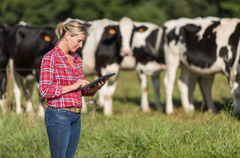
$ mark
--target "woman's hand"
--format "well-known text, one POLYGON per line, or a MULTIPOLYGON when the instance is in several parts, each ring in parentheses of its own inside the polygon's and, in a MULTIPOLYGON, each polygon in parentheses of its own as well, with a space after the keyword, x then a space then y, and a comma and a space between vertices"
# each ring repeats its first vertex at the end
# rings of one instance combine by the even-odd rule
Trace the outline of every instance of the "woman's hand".
POLYGON ((102 87, 106 82, 109 78, 107 78, 103 81, 101 80, 95 84, 94 83, 94 87, 91 87, 88 89, 88 93, 91 93, 89 94, 94 93, 97 91, 102 88, 102 87))
POLYGON ((78 81, 74 83, 74 84, 66 86, 63 86, 63 88, 61 94, 64 94, 78 89, 86 85, 87 84, 88 84, 90 83, 86 80, 79 80, 81 79, 77 80, 78 81))
POLYGON ((78 81, 74 83, 73 86, 73 90, 76 90, 83 87, 88 84, 90 83, 86 80, 84 80, 78 79, 80 80, 76 80, 78 81))

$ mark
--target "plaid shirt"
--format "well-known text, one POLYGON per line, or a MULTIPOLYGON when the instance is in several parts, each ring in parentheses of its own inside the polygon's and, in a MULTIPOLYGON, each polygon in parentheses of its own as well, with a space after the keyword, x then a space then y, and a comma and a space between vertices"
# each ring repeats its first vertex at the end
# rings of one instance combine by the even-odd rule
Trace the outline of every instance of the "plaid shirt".
POLYGON ((73 52, 71 55, 73 58, 74 65, 74 69, 68 62, 67 58, 57 43, 55 47, 43 57, 41 64, 40 75, 39 87, 39 91, 41 95, 43 98, 47 98, 47 105, 53 107, 57 108, 70 107, 82 107, 82 96, 91 96, 95 95, 95 93, 91 94, 88 94, 88 90, 77 90, 69 92, 65 94, 61 94, 63 86, 65 86, 73 84, 79 79, 84 80, 85 78, 82 68, 82 61, 79 55, 73 52))

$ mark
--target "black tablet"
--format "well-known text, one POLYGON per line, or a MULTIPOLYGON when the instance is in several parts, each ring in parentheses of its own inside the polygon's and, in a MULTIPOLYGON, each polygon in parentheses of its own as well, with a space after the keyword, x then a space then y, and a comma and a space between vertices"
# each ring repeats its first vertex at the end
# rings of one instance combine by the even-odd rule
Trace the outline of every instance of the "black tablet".
POLYGON ((113 77, 111 76, 115 75, 115 73, 110 73, 112 74, 108 74, 101 77, 88 84, 81 88, 81 89, 85 89, 93 86, 95 86, 93 85, 101 80, 103 81, 106 79, 104 78, 113 77))

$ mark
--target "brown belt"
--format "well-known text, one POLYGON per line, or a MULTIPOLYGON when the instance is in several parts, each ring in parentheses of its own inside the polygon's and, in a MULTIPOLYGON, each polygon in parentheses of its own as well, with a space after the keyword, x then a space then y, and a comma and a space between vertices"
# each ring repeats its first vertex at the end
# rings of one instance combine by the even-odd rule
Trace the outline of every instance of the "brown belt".
POLYGON ((81 108, 77 107, 71 107, 67 108, 62 108, 62 109, 73 112, 77 114, 81 112, 81 108))

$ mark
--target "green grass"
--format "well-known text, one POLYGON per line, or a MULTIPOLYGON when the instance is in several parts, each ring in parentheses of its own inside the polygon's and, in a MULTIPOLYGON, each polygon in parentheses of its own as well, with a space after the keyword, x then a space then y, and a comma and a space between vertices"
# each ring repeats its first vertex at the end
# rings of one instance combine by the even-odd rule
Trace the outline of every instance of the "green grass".
MULTIPOLYGON (((231 115, 232 111, 227 109, 232 106, 230 91, 226 78, 220 74, 216 75, 213 87, 213 98, 217 107, 221 111, 216 115, 207 112, 206 107, 204 111, 200 111, 202 104, 202 96, 197 85, 194 95, 195 104, 198 108, 194 113, 186 114, 181 107, 179 93, 177 86, 174 89, 173 99, 175 107, 175 112, 171 115, 167 115, 161 111, 157 111, 152 108, 151 112, 145 113, 141 112, 140 107, 140 98, 141 100, 140 88, 137 76, 134 71, 128 72, 121 72, 117 90, 114 96, 114 103, 113 107, 114 115, 111 117, 104 116, 101 109, 95 109, 93 104, 88 104, 89 113, 82 115, 82 128, 80 142, 76 153, 76 157, 91 158, 102 157, 100 158, 115 157, 113 158, 144 157, 154 158, 163 157, 178 157, 182 158, 189 157, 240 157, 239 149, 240 151, 239 121, 231 115)), ((17 116, 14 112, 14 107, 15 101, 11 90, 9 93, 10 107, 8 111, 4 114, 0 113, 0 136, 1 142, 0 155, 4 158, 26 158, 30 157, 45 158, 50 157, 48 144, 48 140, 43 118, 39 117, 34 113, 30 114, 23 113, 17 116)), ((161 75, 161 102, 165 106, 165 98, 163 80, 164 72, 161 75)), ((149 97, 150 105, 154 106, 154 96, 151 82, 149 82, 149 97)), ((37 102, 37 90, 35 89, 33 100, 36 106, 37 102)), ((87 98, 87 101, 95 100, 96 96, 92 98, 87 98)), ((22 104, 24 105, 25 101, 22 97, 22 104)), ((89 81, 94 80, 90 76, 89 81)))

